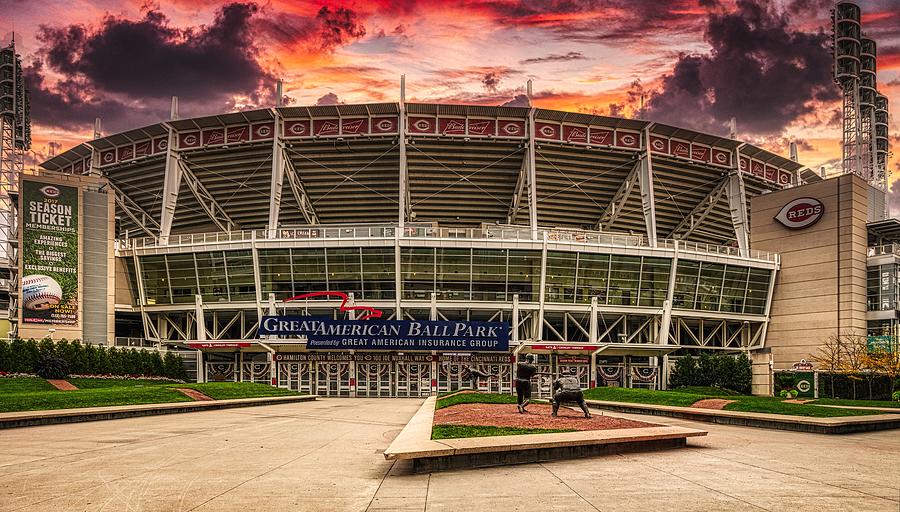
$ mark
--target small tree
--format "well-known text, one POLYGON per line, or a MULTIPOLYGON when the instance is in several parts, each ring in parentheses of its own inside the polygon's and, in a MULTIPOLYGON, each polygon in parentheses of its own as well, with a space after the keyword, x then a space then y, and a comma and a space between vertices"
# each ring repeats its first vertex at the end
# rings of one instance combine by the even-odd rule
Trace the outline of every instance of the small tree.
POLYGON ((11 358, 10 344, 5 340, 0 340, 0 371, 6 372, 11 371, 10 367, 12 361, 11 358))
POLYGON ((834 375, 841 372, 843 367, 842 362, 842 356, 844 352, 844 340, 839 336, 835 335, 829 337, 819 348, 818 352, 810 356, 812 360, 817 363, 819 369, 828 372, 831 390, 830 396, 834 397, 835 393, 834 386, 834 375))
POLYGON ((697 365, 695 359, 688 354, 679 358, 675 363, 670 379, 670 384, 672 388, 691 386, 696 385, 697 375, 697 365))
POLYGON ((844 335, 841 363, 839 367, 841 372, 848 376, 852 383, 853 399, 857 399, 856 385, 856 381, 861 380, 859 374, 863 373, 867 368, 866 366, 868 354, 867 346, 865 337, 856 335, 844 335))
POLYGON ((712 386, 716 384, 716 362, 712 356, 705 352, 700 354, 697 360, 698 372, 697 370, 696 386, 712 386))

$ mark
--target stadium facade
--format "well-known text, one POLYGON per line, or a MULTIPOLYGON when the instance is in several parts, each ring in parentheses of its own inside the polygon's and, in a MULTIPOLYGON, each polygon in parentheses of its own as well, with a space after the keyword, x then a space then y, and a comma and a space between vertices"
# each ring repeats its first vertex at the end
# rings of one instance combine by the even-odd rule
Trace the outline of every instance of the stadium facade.
MULTIPOLYGON (((533 352, 548 375, 572 370, 586 387, 601 384, 664 389, 673 357, 707 351, 746 353, 754 360, 754 391, 771 392, 772 371, 808 357, 831 332, 897 334, 897 299, 884 308, 867 300, 866 269, 896 269, 898 223, 884 220, 883 193, 853 175, 825 181, 796 161, 743 142, 658 123, 534 108, 399 103, 304 107, 289 106, 170 121, 95 139, 42 163, 42 175, 100 176, 115 203, 114 269, 106 283, 114 296, 115 341, 120 344, 150 344, 197 355, 197 379, 255 381, 332 396, 420 396, 470 385, 470 367, 495 376, 475 385, 496 391, 510 391, 516 357, 533 352), (488 351, 407 345, 407 349, 312 349, 310 336, 259 335, 260 320, 269 315, 352 321, 361 311, 383 315, 366 321, 500 322, 508 327, 508 350, 488 351)), ((113 343, 112 338, 83 335, 88 342, 113 343)), ((542 379, 537 393, 549 392, 549 379, 542 379)))

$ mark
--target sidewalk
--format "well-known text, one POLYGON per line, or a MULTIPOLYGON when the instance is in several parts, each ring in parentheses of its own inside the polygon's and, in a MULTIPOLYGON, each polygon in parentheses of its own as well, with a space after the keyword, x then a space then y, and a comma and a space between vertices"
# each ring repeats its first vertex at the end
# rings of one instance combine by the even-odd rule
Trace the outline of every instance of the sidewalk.
POLYGON ((900 414, 880 414, 876 415, 820 418, 766 413, 760 413, 658 405, 591 400, 585 400, 589 407, 627 413, 665 416, 700 421, 739 426, 747 426, 772 429, 827 434, 841 434, 892 429, 900 429, 900 414))
POLYGON ((242 407, 246 407, 292 403, 316 400, 316 395, 298 395, 240 399, 132 405, 66 409, 43 410, 0 413, 0 429, 67 423, 116 419, 145 416, 182 413, 242 407))

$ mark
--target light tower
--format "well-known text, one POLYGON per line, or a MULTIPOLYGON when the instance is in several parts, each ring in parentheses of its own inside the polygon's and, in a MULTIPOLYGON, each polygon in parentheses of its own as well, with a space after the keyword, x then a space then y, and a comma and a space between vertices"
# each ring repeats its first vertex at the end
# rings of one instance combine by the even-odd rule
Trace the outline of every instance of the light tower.
POLYGON ((833 66, 834 80, 843 93, 842 116, 842 169, 844 173, 854 173, 864 178, 875 187, 887 193, 889 173, 887 163, 889 153, 887 115, 887 98, 877 92, 877 46, 875 41, 863 36, 859 6, 850 2, 838 1, 832 11, 833 49, 834 62, 833 66))
POLYGON ((20 56, 15 52, 15 41, 14 36, 9 46, 0 49, 0 284, 0 317, 7 317, 11 323, 10 336, 16 332, 18 271, 18 250, 16 210, 19 177, 24 169, 26 152, 30 149, 31 141, 29 102, 22 75, 20 56))

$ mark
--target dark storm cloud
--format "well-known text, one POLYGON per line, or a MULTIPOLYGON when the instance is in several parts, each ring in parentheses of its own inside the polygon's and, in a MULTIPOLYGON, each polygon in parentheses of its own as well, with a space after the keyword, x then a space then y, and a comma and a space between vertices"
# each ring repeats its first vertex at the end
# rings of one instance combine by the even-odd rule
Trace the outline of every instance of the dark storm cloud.
POLYGON ((338 105, 340 103, 339 99, 337 95, 331 92, 330 92, 320 97, 316 102, 316 106, 338 105))
POLYGON ((663 77, 661 89, 651 95, 642 114, 649 119, 721 133, 730 118, 735 117, 740 132, 755 135, 777 135, 793 121, 812 112, 820 105, 838 99, 831 77, 831 58, 827 47, 828 37, 825 33, 808 33, 792 29, 785 14, 766 1, 738 0, 736 12, 710 12, 705 37, 712 49, 709 54, 688 54, 680 56, 672 72, 663 77))
POLYGON ((529 101, 527 95, 523 94, 518 94, 512 99, 500 105, 506 107, 530 107, 529 101))
POLYGON ((355 12, 342 6, 333 10, 324 5, 319 11, 317 15, 317 20, 321 23, 322 49, 330 49, 343 44, 351 40, 365 36, 366 32, 365 28, 361 22, 359 22, 355 12))
POLYGON ((497 88, 500 83, 501 79, 501 75, 496 72, 489 72, 483 76, 481 82, 485 89, 492 92, 496 92, 497 88))
POLYGON ((521 65, 551 62, 564 62, 576 60, 582 60, 587 59, 582 52, 571 51, 565 54, 550 54, 545 56, 525 59, 520 61, 521 65))
POLYGON ((251 95, 263 85, 275 80, 255 60, 258 52, 250 28, 250 19, 259 10, 255 4, 233 3, 220 8, 211 25, 184 30, 170 27, 166 15, 154 10, 147 11, 143 18, 136 21, 110 16, 105 17, 99 28, 93 31, 82 25, 63 27, 42 26, 37 38, 43 43, 40 51, 50 68, 68 77, 83 77, 99 90, 136 96, 162 98, 176 95, 187 101, 229 97, 236 94, 251 95))

